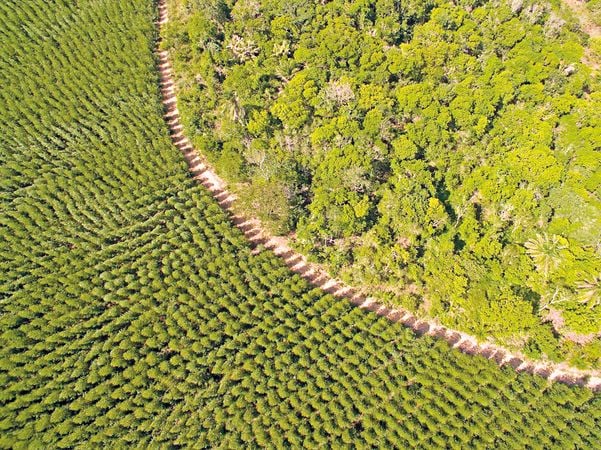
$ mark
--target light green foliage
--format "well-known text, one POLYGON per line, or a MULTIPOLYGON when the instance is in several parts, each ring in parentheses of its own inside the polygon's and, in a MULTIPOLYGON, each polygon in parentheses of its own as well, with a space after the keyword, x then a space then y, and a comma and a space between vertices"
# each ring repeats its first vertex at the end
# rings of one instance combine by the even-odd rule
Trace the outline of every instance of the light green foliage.
POLYGON ((366 193, 370 191, 373 172, 369 155, 359 151, 356 147, 349 145, 342 148, 335 148, 327 153, 315 173, 315 180, 318 187, 313 193, 313 200, 310 206, 310 214, 308 219, 312 233, 331 238, 347 237, 365 230, 369 221, 371 203, 366 193))
MULTIPOLYGON (((447 1, 337 0, 326 2, 293 3, 233 1, 228 4, 232 12, 213 36, 219 46, 195 47, 175 41, 170 44, 184 99, 194 90, 196 102, 181 104, 188 121, 205 125, 186 129, 214 139, 220 150, 248 155, 253 142, 259 141, 270 167, 284 166, 287 170, 264 170, 247 157, 237 173, 222 173, 236 182, 267 178, 274 189, 299 193, 287 199, 291 213, 287 222, 311 257, 328 264, 344 280, 383 292, 392 301, 405 302, 408 285, 424 311, 437 314, 443 322, 474 331, 478 320, 468 314, 484 305, 496 317, 487 328, 491 335, 509 344, 523 341, 528 334, 553 341, 539 344, 572 355, 571 345, 545 332, 543 303, 557 290, 566 293, 558 307, 567 311, 581 296, 579 286, 601 271, 599 244, 601 237, 601 98, 598 81, 580 61, 584 54, 581 39, 552 5, 531 1, 447 1), (252 60, 238 61, 225 48, 234 35, 253 40, 258 49, 252 60), (547 260, 532 247, 539 236, 554 236, 561 241, 563 257, 548 255, 547 260), (210 57, 214 90, 188 87, 189 81, 205 74, 193 68, 210 57), (234 96, 244 118, 225 127, 222 111, 234 96)), ((568 332, 601 327, 592 311, 581 317, 581 326, 568 332)), ((177 17, 181 31, 195 18, 195 7, 177 17)), ((174 11, 182 1, 171 0, 174 11)))
POLYGON ((289 226, 290 212, 288 205, 288 199, 293 193, 287 191, 286 185, 278 185, 276 181, 266 181, 265 179, 255 178, 252 184, 243 188, 242 193, 242 207, 248 210, 254 211, 256 217, 273 233, 280 233, 289 226))
POLYGON ((299 128, 308 121, 311 115, 312 111, 310 104, 311 100, 316 96, 317 92, 316 84, 306 71, 301 71, 293 76, 286 86, 284 91, 273 105, 270 112, 281 121, 285 129, 289 128, 294 130, 299 128))
POLYGON ((534 262, 538 270, 542 273, 545 278, 558 269, 567 255, 568 242, 560 237, 555 235, 550 236, 546 234, 542 235, 538 235, 524 244, 527 252, 534 262))

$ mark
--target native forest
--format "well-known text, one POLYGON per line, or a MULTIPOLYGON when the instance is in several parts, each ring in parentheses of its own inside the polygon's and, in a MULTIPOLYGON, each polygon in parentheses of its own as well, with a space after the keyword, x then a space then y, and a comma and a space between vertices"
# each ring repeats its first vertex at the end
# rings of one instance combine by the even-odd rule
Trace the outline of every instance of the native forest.
POLYGON ((0 0, 0 449, 94 449, 98 448, 205 449, 601 449, 601 0, 0 0))

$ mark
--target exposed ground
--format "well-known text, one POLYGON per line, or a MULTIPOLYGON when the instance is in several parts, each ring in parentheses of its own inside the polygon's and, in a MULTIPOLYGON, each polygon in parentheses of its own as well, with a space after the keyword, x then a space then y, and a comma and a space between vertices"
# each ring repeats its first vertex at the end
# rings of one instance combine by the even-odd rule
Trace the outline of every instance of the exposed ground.
POLYGON ((565 5, 570 9, 571 9, 575 16, 579 21, 582 30, 586 33, 593 38, 601 37, 601 26, 597 25, 592 19, 589 14, 586 8, 585 2, 582 0, 562 0, 565 5))
MULTIPOLYGON (((586 7, 584 0, 562 0, 563 4, 570 9, 579 22, 581 29, 592 38, 601 38, 601 28, 590 16, 589 12, 586 7)), ((598 56, 596 56, 590 47, 585 49, 585 54, 582 59, 582 63, 589 66, 594 70, 597 71, 601 70, 601 63, 598 56)))

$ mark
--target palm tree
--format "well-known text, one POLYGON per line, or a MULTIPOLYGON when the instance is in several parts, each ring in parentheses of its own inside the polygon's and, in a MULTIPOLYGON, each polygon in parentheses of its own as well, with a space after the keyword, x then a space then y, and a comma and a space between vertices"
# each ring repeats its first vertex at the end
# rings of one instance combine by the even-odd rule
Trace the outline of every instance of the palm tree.
POLYGON ((568 247, 561 241, 565 241, 559 236, 545 233, 541 235, 539 234, 534 238, 529 240, 524 244, 528 254, 533 260, 538 270, 542 271, 545 278, 553 271, 557 269, 561 263, 563 259, 562 251, 568 247))
POLYGON ((601 304, 601 274, 600 274, 589 280, 586 280, 578 284, 580 303, 588 303, 591 308, 601 304))

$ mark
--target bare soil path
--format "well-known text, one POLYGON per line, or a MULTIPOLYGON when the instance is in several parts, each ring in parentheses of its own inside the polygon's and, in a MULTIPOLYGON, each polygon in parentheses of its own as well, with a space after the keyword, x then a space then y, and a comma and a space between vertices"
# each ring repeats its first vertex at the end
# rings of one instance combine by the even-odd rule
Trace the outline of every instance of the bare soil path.
POLYGON ((592 19, 587 9, 584 0, 561 0, 573 13, 578 20, 583 31, 593 38, 601 37, 601 26, 597 25, 592 19))
MULTIPOLYGON (((357 290, 333 278, 321 266, 308 262, 305 257, 291 248, 287 238, 268 235, 258 220, 237 214, 234 208, 236 197, 227 190, 226 184, 195 149, 184 133, 178 111, 173 72, 168 52, 158 50, 159 61, 160 85, 165 111, 165 119, 168 125, 173 144, 181 151, 188 164, 194 179, 209 190, 222 208, 229 214, 234 225, 240 229, 252 245, 257 246, 262 245, 280 257, 289 268, 313 285, 338 298, 347 300, 357 307, 371 311, 378 315, 411 328, 418 335, 430 335, 444 340, 454 348, 471 355, 480 355, 495 362, 500 366, 508 365, 517 370, 539 375, 551 381, 558 381, 571 385, 585 386, 596 391, 601 391, 601 372, 579 370, 571 367, 564 363, 536 362, 528 360, 521 354, 512 353, 507 349, 493 344, 479 343, 475 337, 440 325, 432 320, 422 320, 404 308, 390 308, 369 297, 358 294, 357 290)), ((158 5, 159 11, 159 27, 167 22, 168 16, 165 0, 160 0, 158 5)))
MULTIPOLYGON (((572 11, 573 15, 578 19, 581 29, 592 38, 601 38, 601 28, 591 17, 589 12, 586 7, 585 0, 562 0, 563 5, 572 11)), ((601 71, 601 64, 598 56, 595 56, 593 51, 590 47, 586 47, 584 56, 581 60, 581 62, 596 71, 601 71)))

